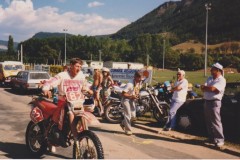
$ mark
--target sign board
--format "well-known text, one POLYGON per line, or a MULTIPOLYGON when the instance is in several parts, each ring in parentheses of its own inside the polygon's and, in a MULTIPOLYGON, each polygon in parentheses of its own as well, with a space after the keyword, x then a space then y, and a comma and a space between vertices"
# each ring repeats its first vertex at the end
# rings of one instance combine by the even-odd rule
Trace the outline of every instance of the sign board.
POLYGON ((34 70, 41 71, 51 72, 50 71, 50 66, 48 65, 34 65, 34 70))
POLYGON ((113 80, 128 81, 128 82, 132 80, 133 80, 135 72, 138 71, 140 71, 142 73, 143 79, 145 79, 144 83, 151 83, 152 79, 152 70, 140 69, 142 70, 136 69, 110 69, 111 75, 113 79, 113 80))

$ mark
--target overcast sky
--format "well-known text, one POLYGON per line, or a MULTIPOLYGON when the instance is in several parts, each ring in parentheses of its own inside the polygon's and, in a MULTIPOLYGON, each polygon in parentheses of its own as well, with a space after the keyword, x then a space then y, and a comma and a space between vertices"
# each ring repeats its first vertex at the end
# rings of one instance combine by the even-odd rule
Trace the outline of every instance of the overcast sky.
POLYGON ((168 0, 95 0, 97 1, 91 0, 0 0, 0 40, 8 40, 9 35, 13 35, 14 42, 19 42, 31 38, 36 32, 63 32, 63 29, 67 29, 67 32, 76 35, 102 35, 116 33, 118 30, 143 16, 168 0))

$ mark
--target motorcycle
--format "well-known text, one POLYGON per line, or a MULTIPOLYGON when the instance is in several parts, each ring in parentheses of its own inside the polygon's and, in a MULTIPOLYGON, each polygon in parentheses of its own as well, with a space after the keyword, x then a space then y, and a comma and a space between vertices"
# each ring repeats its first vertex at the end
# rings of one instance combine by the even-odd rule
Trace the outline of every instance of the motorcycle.
POLYGON ((29 122, 27 127, 25 136, 26 140, 26 145, 30 153, 35 157, 41 157, 47 150, 48 146, 60 146, 64 148, 71 146, 73 141, 73 137, 69 123, 69 119, 66 108, 66 104, 71 102, 74 107, 74 121, 78 134, 77 141, 73 145, 73 158, 76 159, 104 159, 104 153, 103 148, 101 142, 98 137, 95 133, 89 130, 88 125, 95 125, 99 122, 94 115, 84 110, 84 107, 89 108, 95 107, 90 103, 86 100, 82 108, 78 103, 72 103, 72 101, 68 101, 67 96, 58 96, 58 100, 54 99, 55 103, 53 103, 53 100, 46 98, 42 96, 37 96, 39 97, 34 97, 30 103, 32 107, 30 114, 31 121, 29 122))
MULTIPOLYGON (((146 89, 142 89, 139 94, 139 99, 135 100, 136 108, 136 116, 139 117, 143 115, 147 112, 152 112, 152 113, 154 117, 159 123, 164 124, 167 120, 169 108, 169 106, 166 102, 160 101, 157 98, 158 90, 157 90, 152 87, 146 87, 146 89)), ((122 121, 123 117, 123 107, 121 104, 121 97, 118 98, 110 97, 111 102, 105 107, 105 119, 111 123, 119 123, 122 121)), ((121 94, 122 92, 121 88, 114 89, 117 94, 121 94)))
POLYGON ((169 104, 171 103, 172 94, 171 89, 172 91, 172 87, 170 81, 165 81, 163 84, 159 83, 155 86, 155 89, 158 89, 159 92, 157 97, 159 101, 164 101, 169 104))

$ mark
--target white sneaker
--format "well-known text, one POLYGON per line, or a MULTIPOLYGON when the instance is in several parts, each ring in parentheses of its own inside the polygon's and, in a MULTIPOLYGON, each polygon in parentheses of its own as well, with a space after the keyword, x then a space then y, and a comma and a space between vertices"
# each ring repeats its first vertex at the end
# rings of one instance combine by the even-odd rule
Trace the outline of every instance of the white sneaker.
POLYGON ((56 147, 54 146, 49 146, 49 152, 54 153, 56 152, 56 147))
POLYGON ((224 142, 217 142, 216 145, 218 147, 220 147, 224 145, 224 142))

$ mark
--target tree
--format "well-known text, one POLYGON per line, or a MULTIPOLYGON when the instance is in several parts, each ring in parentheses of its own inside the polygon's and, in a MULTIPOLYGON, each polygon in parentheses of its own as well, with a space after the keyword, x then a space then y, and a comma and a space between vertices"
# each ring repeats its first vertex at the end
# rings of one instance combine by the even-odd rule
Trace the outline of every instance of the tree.
POLYGON ((15 53, 14 50, 14 44, 13 37, 10 35, 9 34, 8 47, 7 54, 12 55, 15 53))

